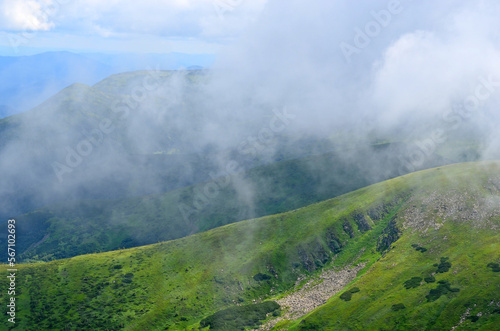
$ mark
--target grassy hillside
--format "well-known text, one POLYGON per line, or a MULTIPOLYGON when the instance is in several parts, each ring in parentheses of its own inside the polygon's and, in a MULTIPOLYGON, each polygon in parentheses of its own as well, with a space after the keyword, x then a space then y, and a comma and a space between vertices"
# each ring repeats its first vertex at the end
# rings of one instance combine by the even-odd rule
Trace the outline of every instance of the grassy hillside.
POLYGON ((394 248, 369 269, 364 276, 298 323, 285 327, 291 330, 359 330, 363 328, 370 330, 450 330, 455 326, 460 325, 459 330, 497 330, 500 320, 500 270, 491 266, 500 262, 500 237, 498 233, 499 219, 497 215, 493 234, 490 228, 463 223, 457 224, 452 222, 446 223, 437 230, 433 228, 423 234, 419 232, 409 233, 400 238, 394 248), (353 294, 348 302, 342 296, 352 288, 358 288, 359 292, 353 294), (450 268, 441 268, 449 262, 450 268), (423 252, 415 248, 426 248, 423 252), (465 320, 460 324, 462 316, 465 320))
POLYGON ((500 320, 500 277, 498 265, 500 261, 500 174, 497 167, 495 172, 480 173, 481 168, 470 171, 476 164, 450 166, 428 173, 424 180, 434 180, 434 189, 415 191, 398 220, 403 235, 392 247, 390 251, 368 269, 363 277, 352 283, 349 287, 360 289, 347 302, 345 298, 349 288, 339 293, 322 306, 301 320, 293 323, 283 323, 281 328, 293 330, 358 330, 362 328, 373 330, 450 330, 454 327, 470 330, 497 330, 500 320))
MULTIPOLYGON (((402 147, 387 145, 351 151, 351 160, 344 159, 341 152, 334 152, 321 155, 273 163, 210 182, 155 195, 114 201, 78 201, 45 208, 16 218, 19 228, 18 254, 21 259, 35 261, 65 258, 85 254, 138 246, 174 239, 241 220, 284 212, 340 195, 397 175, 399 166, 393 156, 402 147), (360 158, 367 162, 355 162, 360 158)), ((446 163, 444 160, 432 159, 426 165, 446 163)))
MULTIPOLYGON (((470 314, 483 313, 479 318, 466 318, 462 325, 487 330, 500 321, 498 311, 500 284, 495 263, 499 263, 500 189, 500 166, 495 163, 470 163, 423 171, 370 186, 348 194, 290 212, 232 224, 181 239, 137 248, 82 256, 45 263, 18 265, 16 330, 50 329, 137 330, 175 330, 198 329, 202 320, 204 324, 240 310, 223 310, 243 303, 246 311, 254 306, 245 306, 266 299, 279 300, 296 291, 296 282, 303 284, 323 270, 356 267, 361 271, 347 289, 359 288, 348 296, 338 292, 329 302, 306 317, 303 321, 280 321, 276 327, 304 329, 358 329, 367 325, 375 329, 451 329, 468 309, 470 314), (443 271, 433 275, 435 282, 424 281, 438 270, 443 271), (331 313, 341 309, 343 314, 331 313)), ((9 298, 3 290, 0 303, 4 306, 9 298)), ((7 277, 0 277, 0 286, 7 288, 7 277)), ((3 328, 13 328, 4 319, 3 328)), ((282 315, 290 308, 282 304, 282 315)))

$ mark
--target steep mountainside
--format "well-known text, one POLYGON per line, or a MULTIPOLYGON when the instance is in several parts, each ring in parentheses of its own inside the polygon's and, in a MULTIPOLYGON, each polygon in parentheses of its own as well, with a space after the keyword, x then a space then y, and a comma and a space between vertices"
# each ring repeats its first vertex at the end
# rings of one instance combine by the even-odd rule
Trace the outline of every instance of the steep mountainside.
MULTIPOLYGON (((232 224, 177 240, 141 247, 98 254, 93 254, 45 263, 18 265, 16 330, 48 329, 139 330, 187 330, 191 329, 240 330, 246 327, 256 327, 268 312, 266 327, 293 329, 334 329, 357 330, 364 328, 395 330, 449 330, 453 328, 492 330, 499 323, 500 289, 499 269, 500 255, 500 164, 492 162, 454 165, 418 172, 364 188, 348 194, 290 212, 232 224), (328 302, 315 291, 317 287, 333 296, 328 302), (263 300, 273 300, 264 305, 253 305, 263 300), (282 306, 278 311, 273 301, 282 306)), ((1 304, 5 305, 8 298, 2 291, 1 304)), ((7 279, 3 277, 0 286, 7 288, 7 279)))
MULTIPOLYGON (((352 160, 345 160, 341 151, 315 156, 278 162, 254 168, 245 172, 239 171, 192 186, 164 193, 120 200, 89 200, 65 202, 16 217, 19 228, 18 257, 23 260, 34 261, 57 259, 86 254, 145 245, 178 238, 241 220, 284 212, 337 196, 386 179, 396 177, 400 166, 394 156, 403 152, 404 145, 386 144, 350 151, 352 160), (362 159, 366 162, 355 162, 362 159)), ((435 158, 428 161, 427 166, 444 164, 446 160, 435 158)), ((0 238, 0 245, 7 239, 0 238)))

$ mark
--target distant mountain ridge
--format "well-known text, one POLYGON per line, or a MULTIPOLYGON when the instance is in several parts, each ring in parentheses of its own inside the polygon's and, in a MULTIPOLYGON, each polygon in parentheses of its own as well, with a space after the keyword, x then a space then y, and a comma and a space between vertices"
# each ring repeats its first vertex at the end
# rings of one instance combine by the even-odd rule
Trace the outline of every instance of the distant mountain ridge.
POLYGON ((145 70, 149 68, 172 70, 194 66, 200 68, 207 67, 212 64, 215 56, 208 54, 187 54, 179 53, 157 54, 114 54, 110 55, 97 53, 77 54, 65 51, 43 53, 27 56, 0 56, 0 105, 7 107, 8 111, 0 108, 0 118, 31 109, 69 85, 76 83, 92 85, 109 76, 120 72, 136 70, 145 70))
POLYGON ((32 108, 58 92, 67 86, 77 82, 92 85, 107 76, 114 73, 114 69, 110 66, 74 53, 66 52, 49 52, 30 56, 10 57, 0 57, 0 96, 2 103, 19 111, 24 111, 32 108))
POLYGON ((10 107, 5 105, 0 105, 0 118, 3 118, 14 114, 18 112, 17 111, 10 107))
MULTIPOLYGON (((76 242, 65 246, 68 250, 45 247, 51 241, 63 243, 69 238, 86 235, 84 228, 68 232, 60 228, 43 244, 25 256, 34 259, 64 258, 78 254, 140 245, 175 238, 247 218, 285 211, 347 192, 351 190, 402 174, 400 155, 408 155, 408 143, 356 144, 348 140, 333 146, 332 141, 300 135, 276 137, 274 151, 254 157, 238 152, 239 139, 233 139, 227 150, 206 145, 200 132, 214 114, 213 109, 202 107, 206 96, 199 92, 208 77, 204 70, 153 71, 159 89, 150 95, 140 107, 130 96, 136 87, 140 88, 152 72, 138 71, 114 74, 91 86, 79 83, 69 86, 31 110, 0 120, 0 170, 4 177, 0 184, 0 199, 4 204, 0 210, 0 218, 6 219, 28 213, 21 218, 44 225, 61 222, 80 224, 79 214, 57 209, 52 213, 29 213, 47 206, 50 210, 57 204, 83 205, 94 211, 104 204, 108 206, 86 218, 86 223, 120 220, 109 224, 110 230, 129 222, 128 229, 120 233, 118 241, 76 242), (206 207, 197 208, 199 194, 225 177, 221 170, 230 160, 239 164, 239 175, 234 174, 232 184, 218 191, 217 197, 209 199, 206 207), (118 216, 131 203, 142 207, 131 210, 126 220, 118 216), (158 222, 158 228, 144 227, 143 209, 147 211, 149 222, 158 222), (192 226, 186 227, 184 216, 178 207, 181 203, 193 222, 192 226), (107 121, 113 129, 104 134, 99 126, 107 121), (163 221, 168 213, 168 222, 163 221)), ((421 164, 420 169, 463 161, 462 157, 434 155, 421 164)), ((27 233, 19 240, 28 244, 22 250, 41 239, 40 234, 56 228, 27 233)), ((257 122, 239 131, 243 138, 259 130, 262 126, 257 122)))

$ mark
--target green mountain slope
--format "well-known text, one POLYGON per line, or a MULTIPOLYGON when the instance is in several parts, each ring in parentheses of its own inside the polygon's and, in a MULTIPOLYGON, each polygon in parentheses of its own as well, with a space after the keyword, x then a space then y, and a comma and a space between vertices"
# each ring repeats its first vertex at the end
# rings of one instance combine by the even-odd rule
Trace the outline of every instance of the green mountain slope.
MULTIPOLYGON (((500 322, 498 312, 500 285, 498 270, 500 241, 500 164, 491 162, 461 164, 424 171, 386 181, 339 197, 286 213, 232 224, 181 239, 137 248, 82 256, 45 263, 18 265, 16 295, 16 326, 2 320, 3 327, 20 330, 48 329, 139 330, 175 330, 198 329, 200 325, 231 314, 232 310, 210 315, 224 309, 269 299, 280 303, 283 317, 299 303, 289 304, 286 298, 298 290, 328 282, 314 278, 329 270, 348 275, 340 282, 350 290, 357 287, 349 296, 332 289, 332 300, 304 318, 304 322, 281 320, 275 327, 311 329, 357 329, 361 327, 422 330, 449 329, 458 324, 467 309, 478 318, 465 318, 462 326, 488 330, 500 322), (435 282, 425 282, 435 271, 435 282)), ((233 330, 248 325, 243 319, 233 318, 233 330)), ((9 298, 2 290, 0 304, 6 305, 9 298)), ((0 277, 0 286, 7 288, 7 277, 0 277)), ((244 306, 244 310, 261 307, 244 306)), ((8 267, 2 266, 2 275, 8 267)))
MULTIPOLYGON (((427 163, 409 167, 398 175, 411 171, 453 162, 477 160, 480 156, 480 139, 472 134, 468 136, 461 130, 458 138, 450 134, 449 141, 433 149, 421 151, 410 142, 421 138, 417 134, 410 135, 385 131, 357 134, 351 130, 332 130, 331 134, 304 133, 291 127, 264 140, 259 136, 262 129, 268 127, 274 111, 269 105, 253 104, 249 99, 239 108, 222 106, 205 88, 211 77, 203 70, 169 71, 152 70, 131 72, 113 75, 92 86, 77 83, 69 86, 30 111, 0 119, 0 200, 4 202, 0 212, 0 220, 16 216, 56 203, 77 200, 115 200, 166 192, 210 180, 212 173, 219 174, 231 160, 237 162, 243 171, 265 164, 336 151, 342 162, 348 163, 373 177, 373 169, 382 169, 377 179, 365 180, 365 184, 387 179, 411 157, 424 152, 427 163), (373 143, 383 141, 399 142, 403 147, 395 150, 385 164, 379 162, 377 154, 362 155, 373 143), (438 150, 454 141, 457 150, 442 154, 438 150), (219 131, 215 138, 211 132, 219 131), (249 106, 252 111, 242 111, 249 106)), ((314 173, 307 178, 326 176, 312 166, 314 173)), ((308 199, 307 203, 333 197, 323 195, 315 199, 308 199)), ((263 215, 257 212, 251 217, 263 215)))
MULTIPOLYGON (((78 201, 45 208, 16 218, 19 226, 18 256, 23 259, 35 261, 65 258, 85 254, 139 246, 174 239, 241 220, 284 212, 340 195, 383 180, 397 176, 399 165, 393 158, 402 147, 395 143, 351 151, 351 160, 346 160, 337 152, 273 163, 212 181, 160 194, 114 201, 78 201), (367 161, 356 163, 357 159, 367 161)), ((443 164, 445 160, 434 158, 424 165, 443 164)))
MULTIPOLYGON (((4 179, 0 184, 0 198, 6 202, 0 211, 0 217, 5 218, 24 213, 54 202, 75 199, 114 199, 167 191, 208 179, 208 170, 212 165, 188 148, 193 144, 172 118, 189 123, 195 123, 196 114, 186 105, 185 110, 179 114, 179 110, 156 95, 160 88, 168 90, 170 82, 177 73, 170 71, 155 71, 154 82, 159 87, 148 96, 148 105, 163 116, 163 120, 153 119, 149 108, 139 107, 130 94, 133 89, 141 88, 150 73, 142 71, 121 75, 114 75, 91 87, 84 84, 74 84, 64 89, 32 110, 0 120, 0 169, 4 179), (116 90, 116 80, 122 83, 120 92, 116 90), (158 151, 165 151, 169 153, 153 154, 158 151), (148 128, 147 133, 142 133, 144 127, 148 128), (135 102, 129 107, 127 102, 135 102)), ((185 80, 186 90, 191 91, 196 84, 194 77, 203 75, 194 71, 186 75, 178 74, 177 80, 185 80)))
POLYGON ((498 215, 492 229, 483 225, 476 226, 468 224, 445 223, 438 231, 433 227, 423 235, 420 231, 402 236, 391 251, 370 268, 362 278, 340 293, 292 327, 286 323, 281 324, 285 330, 359 330, 363 328, 370 330, 450 330, 457 325, 459 330, 497 330, 500 320, 500 280, 497 266, 500 261, 500 239, 498 233, 498 215), (352 293, 348 302, 341 296, 353 288, 357 288, 360 292, 352 293), (420 247, 426 248, 424 252, 416 250, 420 247), (449 262, 450 268, 445 268, 449 262))

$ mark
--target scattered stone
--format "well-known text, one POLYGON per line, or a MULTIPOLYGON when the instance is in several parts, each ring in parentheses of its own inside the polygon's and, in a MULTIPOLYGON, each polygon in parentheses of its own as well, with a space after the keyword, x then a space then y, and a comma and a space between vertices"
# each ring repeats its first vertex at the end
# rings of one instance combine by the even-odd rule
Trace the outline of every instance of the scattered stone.
MULTIPOLYGON (((314 309, 324 304, 334 295, 344 289, 346 285, 352 281, 356 276, 359 271, 367 264, 363 263, 353 267, 349 266, 339 271, 331 270, 325 271, 315 279, 312 279, 301 288, 275 301, 282 307, 282 315, 277 318, 270 321, 261 326, 259 330, 269 330, 277 323, 282 320, 296 319, 308 313, 314 309)), ((299 278, 296 283, 296 290, 303 279, 303 278, 299 278)), ((352 289, 356 291, 356 287, 352 289)))

